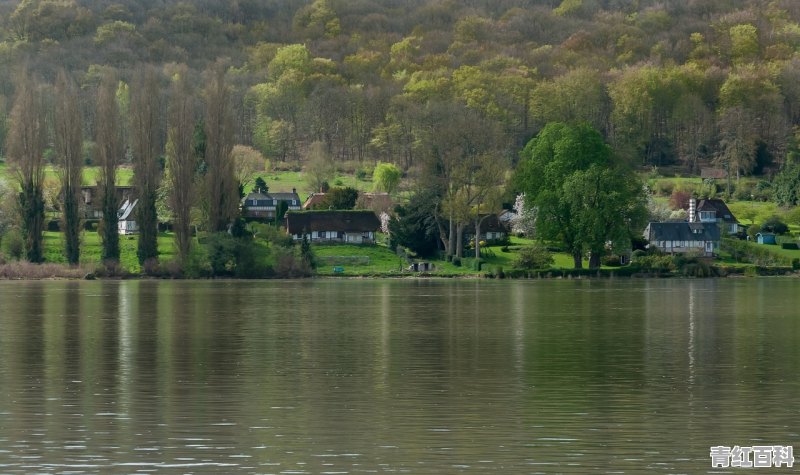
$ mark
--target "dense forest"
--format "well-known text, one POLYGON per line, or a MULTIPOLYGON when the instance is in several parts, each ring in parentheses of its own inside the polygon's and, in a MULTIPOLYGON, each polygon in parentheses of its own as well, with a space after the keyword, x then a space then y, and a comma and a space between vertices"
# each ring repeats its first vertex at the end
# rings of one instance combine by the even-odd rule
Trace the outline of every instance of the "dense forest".
POLYGON ((436 115, 428 106, 458 102, 499 128, 503 148, 511 157, 549 121, 586 121, 602 133, 619 153, 636 165, 681 166, 690 173, 711 160, 739 175, 774 170, 784 158, 800 114, 800 4, 792 0, 372 0, 239 0, 230 2, 151 0, 135 1, 24 0, 0 2, 0 116, 8 117, 15 92, 15 74, 21 64, 29 68, 37 82, 50 85, 63 67, 79 81, 86 137, 94 137, 93 104, 103 71, 112 67, 124 82, 145 64, 156 66, 167 78, 185 64, 195 86, 201 89, 208 76, 202 72, 224 59, 235 113, 235 142, 255 147, 273 161, 302 161, 311 143, 322 142, 335 160, 383 160, 412 169, 419 154, 420 130, 436 115))

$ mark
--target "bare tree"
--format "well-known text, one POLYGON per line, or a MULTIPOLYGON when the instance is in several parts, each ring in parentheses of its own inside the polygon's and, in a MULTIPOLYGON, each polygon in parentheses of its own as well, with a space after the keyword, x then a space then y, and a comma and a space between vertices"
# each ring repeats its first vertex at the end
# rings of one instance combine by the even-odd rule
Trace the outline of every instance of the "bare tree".
POLYGON ((41 262, 43 257, 44 200, 43 193, 44 170, 43 155, 46 137, 45 114, 40 90, 28 73, 25 72, 19 75, 17 83, 17 92, 10 118, 11 122, 8 135, 8 157, 15 171, 21 190, 18 201, 21 218, 21 226, 25 244, 26 258, 32 262, 41 262))
POLYGON ((471 184, 474 196, 473 215, 475 227, 474 247, 476 260, 480 258, 480 246, 481 226, 485 220, 500 209, 502 203, 504 179, 506 172, 509 168, 504 160, 492 154, 486 154, 478 157, 478 168, 474 174, 474 179, 471 184))
POLYGON ((174 77, 168 114, 168 137, 166 154, 167 158, 167 178, 169 186, 169 194, 168 199, 174 215, 173 227, 180 261, 185 263, 189 253, 191 244, 191 210, 193 202, 193 195, 192 190, 194 186, 197 167, 197 158, 194 147, 193 138, 195 119, 192 97, 192 92, 186 78, 187 72, 185 68, 174 77))
POLYGON ((98 91, 96 110, 96 136, 97 156, 100 169, 98 184, 101 201, 101 227, 102 251, 101 256, 103 261, 119 261, 120 254, 118 230, 118 210, 119 206, 116 195, 116 175, 117 165, 123 154, 123 147, 118 106, 116 100, 117 79, 115 74, 107 72, 102 81, 98 91))
POLYGON ((83 163, 82 142, 83 144, 82 121, 77 96, 77 88, 64 69, 58 73, 55 85, 55 102, 54 127, 55 149, 61 184, 61 193, 63 197, 63 211, 62 218, 65 241, 65 252, 67 260, 70 264, 75 265, 79 263, 80 253, 80 232, 81 228, 80 201, 83 163))
POLYGON ((308 187, 311 192, 325 192, 330 180, 334 178, 336 170, 332 160, 326 150, 324 143, 317 141, 310 144, 306 157, 306 165, 303 172, 304 178, 308 187))
POLYGON ((140 264, 150 259, 156 259, 158 255, 157 237, 158 233, 158 220, 156 206, 157 195, 161 177, 159 158, 162 149, 161 144, 160 98, 157 72, 153 67, 146 67, 137 74, 132 85, 130 112, 131 125, 130 132, 133 155, 134 183, 138 200, 135 210, 139 231, 137 254, 140 264))
POLYGON ((205 129, 206 137, 205 158, 207 166, 206 177, 207 217, 209 232, 225 231, 234 219, 238 210, 239 200, 238 186, 234 174, 234 165, 231 154, 233 143, 233 116, 230 101, 231 95, 225 79, 225 69, 222 63, 217 63, 209 74, 208 85, 205 90, 206 107, 205 114, 205 129))
POLYGON ((472 217, 472 209, 478 196, 473 183, 482 167, 480 161, 482 157, 496 155, 499 141, 497 125, 461 104, 454 103, 432 103, 428 105, 419 132, 421 145, 420 150, 421 171, 418 185, 434 190, 438 197, 434 215, 446 255, 463 256, 463 229, 472 217))

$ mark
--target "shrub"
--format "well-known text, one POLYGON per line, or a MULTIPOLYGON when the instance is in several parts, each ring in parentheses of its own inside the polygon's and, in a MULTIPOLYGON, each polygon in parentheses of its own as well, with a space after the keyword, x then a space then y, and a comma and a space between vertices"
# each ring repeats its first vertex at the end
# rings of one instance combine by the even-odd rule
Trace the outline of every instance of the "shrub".
POLYGON ((117 260, 109 259, 98 264, 94 271, 94 275, 101 278, 123 278, 130 277, 130 274, 117 260))
POLYGON ((310 266, 300 258, 290 249, 280 249, 275 252, 275 262, 274 273, 276 277, 285 278, 307 277, 313 274, 310 266))
POLYGON ((38 279, 61 278, 82 278, 88 274, 85 269, 78 267, 72 267, 64 265, 51 263, 36 264, 25 261, 19 261, 5 264, 0 264, 0 279, 38 279))
POLYGON ((207 235, 205 246, 208 253, 208 259, 211 269, 212 275, 217 276, 231 276, 235 273, 237 262, 237 239, 225 232, 219 232, 207 235))
POLYGON ((675 187, 675 183, 671 181, 666 180, 656 181, 654 189, 655 193, 661 196, 669 196, 672 194, 675 187))
POLYGON ((15 228, 11 228, 5 235, 2 240, 2 245, 4 254, 14 260, 18 260, 22 258, 24 253, 24 240, 20 231, 15 228))
POLYGON ((781 249, 792 250, 796 250, 800 249, 800 247, 797 243, 793 242, 785 242, 781 243, 781 249))
POLYGON ((513 265, 516 269, 524 269, 528 270, 543 269, 549 268, 553 265, 554 261, 553 257, 549 250, 540 244, 536 244, 525 247, 518 252, 518 256, 513 265))
POLYGON ((755 201, 765 202, 770 201, 773 197, 773 193, 771 189, 767 188, 760 188, 756 185, 753 189, 751 199, 755 201))
POLYGON ((771 246, 764 246, 745 241, 733 239, 724 239, 722 242, 722 249, 730 254, 735 261, 745 263, 751 263, 760 266, 791 266, 791 259, 778 253, 773 252, 771 246))
POLYGON ((736 200, 745 201, 751 200, 753 196, 754 186, 751 182, 742 181, 736 184, 733 196, 736 200))
POLYGON ((771 216, 761 225, 761 229, 765 231, 780 235, 786 234, 789 230, 788 226, 777 216, 771 216))
POLYGON ((604 256, 601 257, 601 264, 605 266, 612 267, 618 267, 622 266, 621 257, 615 254, 604 256))
POLYGON ((675 267, 674 261, 671 256, 665 255, 645 255, 643 256, 639 256, 633 259, 633 263, 643 271, 648 272, 657 272, 661 273, 674 271, 675 267))
POLYGON ((142 273, 149 276, 162 276, 162 270, 158 259, 154 258, 147 258, 142 265, 142 273))
POLYGON ((751 240, 755 241, 757 238, 757 234, 761 232, 761 226, 757 224, 751 224, 747 229, 747 234, 750 238, 751 240))
POLYGON ((196 245, 191 248, 183 270, 185 276, 189 278, 209 278, 212 274, 212 269, 206 247, 203 245, 196 245))
POLYGON ((460 258, 456 256, 452 256, 452 261, 451 261, 454 266, 459 267, 461 266, 461 258, 460 258))

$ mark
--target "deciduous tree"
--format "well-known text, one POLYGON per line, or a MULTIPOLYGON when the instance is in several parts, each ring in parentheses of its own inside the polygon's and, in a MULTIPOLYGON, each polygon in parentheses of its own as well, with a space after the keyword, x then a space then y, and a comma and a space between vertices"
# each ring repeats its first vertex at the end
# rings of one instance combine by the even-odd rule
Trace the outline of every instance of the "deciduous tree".
POLYGON ((194 203, 197 165, 198 161, 194 141, 195 118, 192 91, 186 76, 189 72, 184 68, 172 79, 171 94, 168 113, 168 140, 166 150, 167 163, 168 199, 174 217, 173 226, 179 259, 184 264, 188 257, 191 245, 191 210, 194 203))
POLYGON ((378 162, 375 167, 373 173, 373 189, 376 191, 382 191, 391 194, 396 190, 400 182, 402 176, 402 172, 396 165, 389 163, 378 162))
POLYGON ((162 152, 162 144, 161 97, 157 73, 152 67, 146 67, 137 74, 131 88, 130 119, 130 133, 133 156, 134 183, 138 200, 135 210, 139 233, 137 248, 137 256, 141 264, 150 259, 158 258, 157 238, 158 234, 158 219, 156 205, 158 191, 161 179, 161 170, 159 158, 162 152))
POLYGON ((12 108, 8 140, 8 158, 14 170, 21 190, 18 201, 21 218, 21 226, 25 247, 25 255, 30 262, 39 262, 43 260, 42 236, 44 225, 44 201, 43 192, 44 170, 43 154, 46 138, 45 114, 40 89, 32 77, 26 71, 18 76, 16 97, 12 108))
POLYGON ((238 186, 236 182, 234 162, 231 153, 233 146, 233 119, 230 101, 232 96, 226 82, 224 65, 219 63, 208 73, 209 81, 204 93, 206 102, 205 107, 205 132, 206 136, 205 161, 208 166, 205 177, 205 185, 207 204, 207 221, 208 229, 213 232, 226 231, 238 212, 239 197, 238 186))
POLYGON ((67 260, 71 265, 79 264, 80 254, 80 235, 81 225, 80 204, 83 161, 83 144, 82 121, 77 96, 77 89, 65 70, 61 70, 58 74, 55 86, 55 97, 54 130, 56 161, 58 167, 61 184, 61 193, 63 197, 62 216, 63 231, 65 239, 65 252, 67 260))
POLYGON ((527 195, 527 204, 538 208, 537 232, 541 238, 560 241, 568 253, 572 255, 576 268, 581 268, 584 251, 590 251, 592 256, 591 266, 599 266, 599 257, 607 241, 617 242, 624 241, 631 229, 635 231, 646 217, 645 201, 641 185, 635 176, 614 160, 610 149, 598 132, 587 125, 568 125, 561 123, 550 123, 522 151, 523 161, 518 168, 515 180, 517 187, 527 195))
POLYGON ((101 203, 101 233, 102 249, 101 256, 103 261, 119 261, 120 255, 118 228, 118 213, 119 205, 116 193, 116 174, 118 163, 123 157, 122 131, 120 125, 119 108, 116 100, 117 80, 116 75, 109 71, 105 75, 97 93, 96 118, 96 135, 97 155, 100 171, 98 178, 98 186, 101 203))

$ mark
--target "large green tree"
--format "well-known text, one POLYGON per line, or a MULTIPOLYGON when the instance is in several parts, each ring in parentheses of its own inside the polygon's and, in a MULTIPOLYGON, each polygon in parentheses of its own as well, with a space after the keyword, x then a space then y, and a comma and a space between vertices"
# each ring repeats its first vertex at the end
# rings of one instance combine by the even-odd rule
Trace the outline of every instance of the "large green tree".
POLYGON ((587 124, 570 125, 562 123, 549 123, 525 148, 515 178, 515 185, 526 194, 527 205, 538 208, 537 232, 542 239, 558 241, 573 258, 575 267, 581 269, 584 253, 591 252, 590 267, 599 267, 599 258, 608 242, 621 244, 629 239, 631 229, 636 230, 646 218, 645 201, 641 186, 635 176, 614 158, 611 149, 596 130, 587 124))

